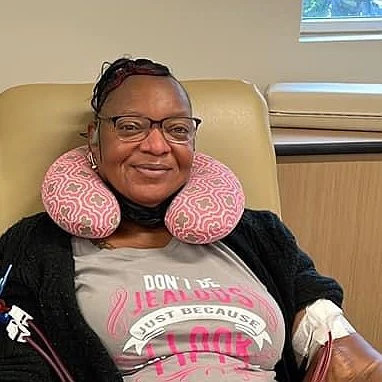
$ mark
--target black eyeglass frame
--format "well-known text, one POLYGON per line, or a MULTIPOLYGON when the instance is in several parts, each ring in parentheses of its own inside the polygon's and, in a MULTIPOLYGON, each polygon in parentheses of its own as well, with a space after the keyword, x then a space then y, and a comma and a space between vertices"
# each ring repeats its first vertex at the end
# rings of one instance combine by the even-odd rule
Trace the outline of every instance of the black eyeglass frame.
MULTIPOLYGON (((99 116, 101 115, 96 115, 95 118, 96 121, 112 121, 114 128, 116 128, 116 124, 118 119, 126 117, 137 118, 142 118, 149 121, 150 123, 149 129, 147 130, 148 132, 152 129, 154 124, 159 126, 159 127, 163 133, 163 123, 168 120, 177 119, 184 119, 193 120, 195 123, 195 130, 194 134, 192 138, 186 141, 178 141, 169 139, 164 135, 165 139, 171 143, 186 144, 194 139, 199 126, 202 122, 202 119, 195 117, 186 117, 182 116, 176 117, 167 117, 160 120, 155 120, 151 118, 143 116, 129 115, 121 115, 109 117, 99 116)), ((125 142, 137 142, 146 139, 149 134, 141 139, 134 139, 124 140, 117 136, 118 139, 125 142)))

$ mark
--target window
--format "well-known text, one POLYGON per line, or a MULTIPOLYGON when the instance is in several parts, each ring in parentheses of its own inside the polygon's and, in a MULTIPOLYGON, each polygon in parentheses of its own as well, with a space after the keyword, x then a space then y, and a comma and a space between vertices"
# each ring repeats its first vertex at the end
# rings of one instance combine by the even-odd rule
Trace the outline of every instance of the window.
POLYGON ((300 41, 335 41, 371 39, 382 39, 382 0, 302 0, 302 12, 300 41))

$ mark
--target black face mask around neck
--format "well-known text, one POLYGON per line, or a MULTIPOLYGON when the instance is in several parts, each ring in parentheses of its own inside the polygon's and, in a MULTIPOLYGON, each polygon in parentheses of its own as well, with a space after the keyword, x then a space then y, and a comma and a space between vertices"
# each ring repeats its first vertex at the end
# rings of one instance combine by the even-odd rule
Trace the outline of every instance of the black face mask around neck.
POLYGON ((182 187, 158 205, 154 207, 148 207, 140 205, 132 201, 124 196, 108 183, 107 186, 112 192, 116 198, 119 204, 121 211, 121 217, 128 221, 132 221, 144 227, 157 228, 165 226, 164 221, 165 216, 167 209, 175 197, 183 187, 182 187))

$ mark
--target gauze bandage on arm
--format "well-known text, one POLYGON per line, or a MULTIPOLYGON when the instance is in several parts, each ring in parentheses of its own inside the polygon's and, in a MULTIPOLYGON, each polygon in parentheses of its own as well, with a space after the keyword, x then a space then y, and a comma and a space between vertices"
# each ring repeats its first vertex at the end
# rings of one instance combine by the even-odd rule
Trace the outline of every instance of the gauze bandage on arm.
POLYGON ((312 358, 320 346, 324 345, 328 339, 328 333, 331 332, 333 340, 352 334, 355 330, 343 315, 343 311, 330 300, 320 299, 315 302, 311 305, 305 308, 305 314, 300 322, 296 331, 293 336, 292 343, 298 365, 300 366, 303 360, 307 357, 309 365, 312 358))

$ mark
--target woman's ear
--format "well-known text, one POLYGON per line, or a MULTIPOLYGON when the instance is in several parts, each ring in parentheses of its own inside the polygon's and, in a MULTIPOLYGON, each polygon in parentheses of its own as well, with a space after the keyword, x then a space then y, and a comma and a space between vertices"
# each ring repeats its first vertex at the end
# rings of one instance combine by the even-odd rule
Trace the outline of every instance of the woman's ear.
POLYGON ((88 124, 87 130, 88 134, 88 145, 90 153, 90 158, 89 156, 91 162, 92 168, 94 168, 98 167, 96 163, 100 163, 100 139, 99 122, 95 121, 93 121, 88 124))
POLYGON ((89 149, 94 153, 99 154, 100 129, 99 122, 100 121, 93 121, 88 124, 87 130, 88 134, 87 133, 88 143, 89 149))

